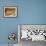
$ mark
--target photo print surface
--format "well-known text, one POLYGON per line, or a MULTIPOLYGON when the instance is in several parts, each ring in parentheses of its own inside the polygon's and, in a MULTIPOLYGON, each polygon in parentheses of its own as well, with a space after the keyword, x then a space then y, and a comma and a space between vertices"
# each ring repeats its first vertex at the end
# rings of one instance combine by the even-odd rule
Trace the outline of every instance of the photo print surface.
POLYGON ((21 41, 22 39, 35 41, 46 41, 46 25, 20 25, 20 37, 21 41))
POLYGON ((17 15, 17 8, 16 7, 12 7, 8 6, 10 7, 4 7, 4 16, 7 17, 16 17, 17 15))

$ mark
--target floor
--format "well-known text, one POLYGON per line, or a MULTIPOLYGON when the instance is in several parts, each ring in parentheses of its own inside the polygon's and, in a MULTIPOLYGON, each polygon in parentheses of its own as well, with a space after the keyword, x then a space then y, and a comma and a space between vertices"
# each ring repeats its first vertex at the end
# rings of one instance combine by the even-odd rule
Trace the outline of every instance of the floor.
MULTIPOLYGON (((15 46, 46 46, 46 42, 40 41, 36 41, 32 42, 31 40, 25 41, 26 40, 21 40, 19 44, 20 45, 16 44, 12 45, 15 46)), ((0 44, 0 46, 8 46, 8 44, 0 44)), ((11 45, 10 44, 10 46, 11 46, 11 45)))
MULTIPOLYGON (((8 44, 0 44, 0 46, 8 46, 8 44)), ((9 45, 12 46, 18 46, 18 44, 13 44, 15 45, 9 45)))
POLYGON ((46 42, 44 41, 36 41, 32 42, 31 40, 25 41, 26 40, 21 40, 20 45, 21 46, 46 46, 46 42))

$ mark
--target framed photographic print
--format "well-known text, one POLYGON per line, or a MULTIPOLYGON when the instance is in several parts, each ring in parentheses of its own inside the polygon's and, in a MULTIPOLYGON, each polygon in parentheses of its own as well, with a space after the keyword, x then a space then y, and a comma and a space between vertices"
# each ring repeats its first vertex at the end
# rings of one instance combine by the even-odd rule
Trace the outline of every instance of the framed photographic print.
POLYGON ((16 7, 12 7, 8 6, 9 7, 4 7, 4 17, 16 17, 17 15, 17 8, 16 7))
POLYGON ((18 27, 18 41, 21 42, 21 40, 25 40, 38 41, 46 41, 46 25, 42 24, 19 24, 18 27))

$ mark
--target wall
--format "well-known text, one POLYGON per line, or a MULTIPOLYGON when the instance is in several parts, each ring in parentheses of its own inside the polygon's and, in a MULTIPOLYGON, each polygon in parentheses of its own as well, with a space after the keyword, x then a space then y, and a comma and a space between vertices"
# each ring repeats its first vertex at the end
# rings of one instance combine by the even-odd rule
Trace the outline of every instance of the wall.
MULTIPOLYGON (((17 35, 18 30, 17 29, 17 25, 20 24, 46 24, 46 0, 0 0, 0 44, 7 44, 8 42, 7 35, 8 37, 9 32, 16 32, 17 35), (3 8, 6 6, 12 6, 12 5, 17 7, 18 9, 18 16, 15 18, 4 18, 3 15, 3 8)), ((16 42, 17 44, 17 40, 16 38, 16 42)))
MULTIPOLYGON (((17 31, 18 33, 17 29, 18 17, 14 18, 7 18, 3 17, 3 11, 5 6, 16 6, 17 8, 18 4, 18 0, 0 0, 0 44, 7 44, 9 42, 8 38, 8 34, 11 32, 16 32, 16 36, 18 34, 17 31)), ((17 42, 18 37, 15 42, 17 43, 18 41, 17 42)))

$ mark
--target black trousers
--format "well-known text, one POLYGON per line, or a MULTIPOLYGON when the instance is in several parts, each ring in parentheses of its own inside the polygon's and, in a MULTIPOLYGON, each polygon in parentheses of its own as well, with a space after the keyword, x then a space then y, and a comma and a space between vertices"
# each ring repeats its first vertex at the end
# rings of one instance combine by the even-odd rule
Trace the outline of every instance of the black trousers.
POLYGON ((45 39, 46 41, 46 36, 44 34, 45 39))

